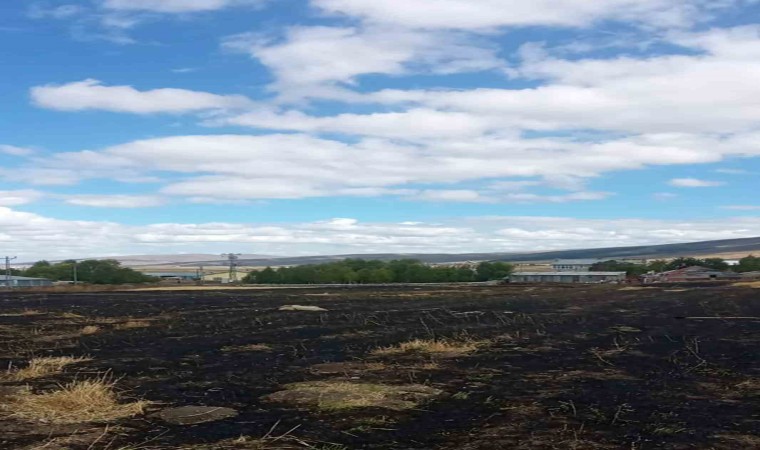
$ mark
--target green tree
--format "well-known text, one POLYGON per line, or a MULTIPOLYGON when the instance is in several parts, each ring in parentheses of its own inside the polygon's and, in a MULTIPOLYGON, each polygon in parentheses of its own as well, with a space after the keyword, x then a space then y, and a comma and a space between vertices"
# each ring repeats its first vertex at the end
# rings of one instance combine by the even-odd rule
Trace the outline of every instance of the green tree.
POLYGON ((658 273, 666 271, 668 266, 668 262, 664 260, 655 260, 649 262, 646 267, 647 267, 648 271, 652 271, 658 273))
POLYGON ((504 279, 511 274, 513 270, 513 266, 510 264, 502 262, 482 262, 476 267, 475 278, 478 281, 487 281, 504 279))
POLYGON ((760 271, 760 257, 756 257, 752 255, 750 255, 739 260, 739 265, 734 269, 738 272, 749 272, 760 271))
POLYGON ((699 259, 691 257, 681 257, 675 259, 671 261, 666 265, 665 270, 675 270, 687 267, 696 266, 700 266, 704 265, 704 260, 699 259))
POLYGON ((122 267, 118 261, 112 260, 87 260, 79 262, 68 260, 60 263, 52 264, 46 261, 39 261, 23 272, 23 276, 46 278, 56 281, 73 281, 75 265, 78 281, 95 284, 122 284, 143 283, 156 281, 155 278, 129 268, 122 267))
POLYGON ((626 275, 630 277, 636 277, 647 273, 650 269, 646 266, 642 264, 638 264, 613 260, 594 263, 590 268, 591 271, 614 272, 626 272, 626 275))

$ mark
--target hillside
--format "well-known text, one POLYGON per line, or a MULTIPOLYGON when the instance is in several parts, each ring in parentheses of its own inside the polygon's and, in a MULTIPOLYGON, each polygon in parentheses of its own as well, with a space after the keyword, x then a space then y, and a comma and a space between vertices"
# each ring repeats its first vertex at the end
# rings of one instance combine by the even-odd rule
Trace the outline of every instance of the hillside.
MULTIPOLYGON (((760 237, 751 238, 642 246, 566 250, 530 253, 473 253, 451 254, 406 254, 392 253, 370 254, 320 255, 300 257, 266 257, 254 255, 241 255, 240 265, 250 267, 316 264, 353 258, 387 260, 407 258, 416 259, 430 263, 450 263, 470 261, 492 261, 533 262, 550 261, 554 259, 635 257, 650 258, 664 258, 682 256, 699 256, 720 254, 743 255, 754 253, 760 254, 760 237)), ((142 257, 128 256, 115 258, 127 265, 136 267, 149 265, 154 266, 163 265, 170 266, 220 266, 226 263, 217 255, 163 255, 154 257, 142 257)))

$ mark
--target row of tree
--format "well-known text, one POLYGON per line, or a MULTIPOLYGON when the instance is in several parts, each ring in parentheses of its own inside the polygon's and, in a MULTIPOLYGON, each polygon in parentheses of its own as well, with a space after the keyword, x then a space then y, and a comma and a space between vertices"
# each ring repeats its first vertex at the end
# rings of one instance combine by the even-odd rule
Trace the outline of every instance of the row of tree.
POLYGON ((457 267, 449 266, 429 266, 417 260, 407 259, 384 262, 375 260, 348 259, 343 261, 323 264, 274 268, 268 267, 262 270, 250 272, 243 280, 244 283, 257 284, 349 284, 420 283, 488 281, 502 279, 511 274, 513 268, 510 264, 501 262, 483 262, 473 268, 464 266, 457 267))
POLYGON ((56 281, 76 281, 80 282, 94 284, 131 284, 153 282, 158 280, 138 271, 124 267, 117 260, 88 260, 80 261, 68 260, 58 263, 51 263, 47 261, 39 261, 27 269, 20 271, 19 275, 37 278, 44 278, 56 281))
POLYGON ((730 270, 741 273, 745 272, 760 271, 760 258, 751 255, 739 260, 739 265, 731 266, 723 258, 707 258, 703 259, 688 257, 677 258, 670 261, 660 260, 652 261, 646 264, 638 264, 613 260, 601 262, 592 265, 590 270, 595 271, 610 271, 627 272, 628 276, 639 276, 651 272, 661 272, 694 266, 701 266, 716 270, 725 271, 730 270))

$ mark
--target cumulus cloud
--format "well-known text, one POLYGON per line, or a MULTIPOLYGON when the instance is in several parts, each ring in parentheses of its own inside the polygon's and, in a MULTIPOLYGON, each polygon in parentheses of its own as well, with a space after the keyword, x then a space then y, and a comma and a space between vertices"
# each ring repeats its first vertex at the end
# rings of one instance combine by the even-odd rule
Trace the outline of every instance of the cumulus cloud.
POLYGON ((44 196, 41 192, 33 190, 5 190, 0 192, 0 206, 6 207, 9 206, 16 206, 23 205, 34 202, 42 198, 44 196))
MULTIPOLYGON (((166 195, 228 199, 302 198, 335 195, 379 195, 415 185, 437 185, 434 189, 447 189, 446 184, 485 179, 506 183, 501 190, 512 183, 533 184, 536 177, 549 186, 575 191, 583 191, 583 180, 614 170, 636 169, 657 164, 686 164, 720 159, 723 155, 715 152, 707 154, 669 141, 657 143, 627 139, 595 144, 555 139, 525 139, 518 136, 492 136, 484 138, 441 139, 423 143, 403 143, 380 139, 364 139, 354 143, 297 134, 266 134, 262 135, 210 135, 180 136, 142 140, 97 150, 58 153, 51 157, 34 159, 31 164, 0 173, 6 177, 31 183, 63 184, 81 179, 147 179, 160 174, 174 174, 173 180, 162 189, 166 195)), ((499 194, 498 198, 513 201, 548 200, 540 196, 506 196, 499 194)), ((601 194, 593 194, 591 198, 565 198, 569 200, 599 199, 601 194)), ((488 190, 499 190, 497 183, 488 190)), ((707 147, 714 143, 708 141, 702 144, 707 147)))
POLYGON ((163 13, 188 13, 221 10, 228 7, 240 5, 257 5, 262 3, 266 0, 102 0, 102 6, 107 9, 133 11, 147 11, 163 13))
POLYGON ((426 72, 444 74, 489 70, 503 66, 493 49, 480 45, 467 36, 450 33, 426 33, 394 28, 371 28, 309 26, 288 28, 282 40, 273 40, 269 37, 254 33, 246 33, 228 37, 223 42, 224 47, 231 50, 245 52, 258 59, 272 71, 277 80, 274 88, 291 97, 303 96, 338 95, 335 91, 337 87, 354 84, 359 75, 374 74, 397 75, 413 72, 426 72))
POLYGON ((35 150, 25 147, 21 147, 10 145, 0 145, 0 153, 13 156, 28 156, 34 154, 35 150))
POLYGON ((734 218, 683 222, 664 220, 603 220, 543 217, 500 217, 466 218, 440 223, 412 222, 363 222, 350 218, 339 218, 314 222, 282 224, 272 223, 243 224, 239 223, 174 223, 129 225, 100 221, 74 221, 62 220, 0 207, 0 240, 6 250, 27 261, 42 258, 58 259, 70 257, 107 256, 122 254, 187 252, 210 253, 230 251, 286 255, 394 252, 505 252, 652 244, 752 237, 760 225, 760 218, 734 218))
POLYGON ((373 0, 311 0, 316 6, 327 12, 361 18, 370 23, 391 23, 412 28, 481 30, 500 27, 541 25, 574 27, 585 26, 600 20, 624 20, 663 26, 681 26, 689 24, 700 16, 699 7, 702 2, 694 0, 675 2, 668 0, 614 0, 598 1, 576 0, 536 0, 530 1, 514 0, 385 0, 381 2, 373 0))
POLYGON ((35 19, 46 19, 50 18, 55 19, 66 19, 83 14, 87 9, 77 4, 66 4, 53 7, 51 6, 47 6, 43 3, 33 3, 29 8, 28 13, 29 17, 35 19))
POLYGON ((716 181, 704 180, 693 178, 677 178, 669 181, 669 184, 676 187, 692 188, 709 187, 714 187, 722 185, 726 183, 716 181))
POLYGON ((64 196, 65 203, 73 205, 103 208, 134 208, 155 207, 164 204, 164 200, 159 197, 151 196, 123 195, 72 195, 68 196, 64 196))
POLYGON ((423 191, 444 190, 457 191, 456 183, 488 181, 488 186, 478 189, 478 201, 515 202, 555 202, 605 199, 612 193, 591 191, 584 185, 590 180, 612 171, 641 169, 649 166, 692 164, 718 161, 726 157, 744 155, 745 144, 690 136, 652 138, 630 137, 595 143, 557 138, 526 138, 515 135, 429 139, 407 142, 396 140, 368 138, 350 142, 301 134, 262 134, 258 135, 192 135, 140 140, 100 149, 58 153, 44 158, 36 158, 16 168, 0 170, 0 177, 35 184, 69 184, 88 179, 107 179, 134 182, 166 179, 160 193, 207 201, 211 199, 228 200, 287 199, 348 195, 363 196, 381 195, 414 196, 423 191), (549 195, 514 191, 540 185, 569 192, 549 195))
POLYGON ((225 96, 202 92, 180 89, 160 89, 140 91, 130 86, 107 86, 93 79, 59 85, 53 84, 31 88, 31 98, 39 107, 67 111, 100 110, 141 114, 166 113, 179 113, 218 109, 234 109, 249 106, 253 103, 245 97, 236 95, 225 96))

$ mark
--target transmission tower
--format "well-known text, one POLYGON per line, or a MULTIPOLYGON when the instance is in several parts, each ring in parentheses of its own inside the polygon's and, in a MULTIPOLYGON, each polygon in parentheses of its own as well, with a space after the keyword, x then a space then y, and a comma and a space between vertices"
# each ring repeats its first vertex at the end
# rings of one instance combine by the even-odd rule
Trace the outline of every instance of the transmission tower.
POLYGON ((11 261, 16 259, 16 257, 5 256, 5 268, 6 286, 9 290, 13 288, 13 286, 11 282, 12 273, 11 266, 11 261))
POLYGON ((229 267, 229 282, 234 283, 238 281, 237 274, 238 261, 241 254, 236 254, 231 253, 227 254, 223 254, 220 256, 227 258, 229 267))

